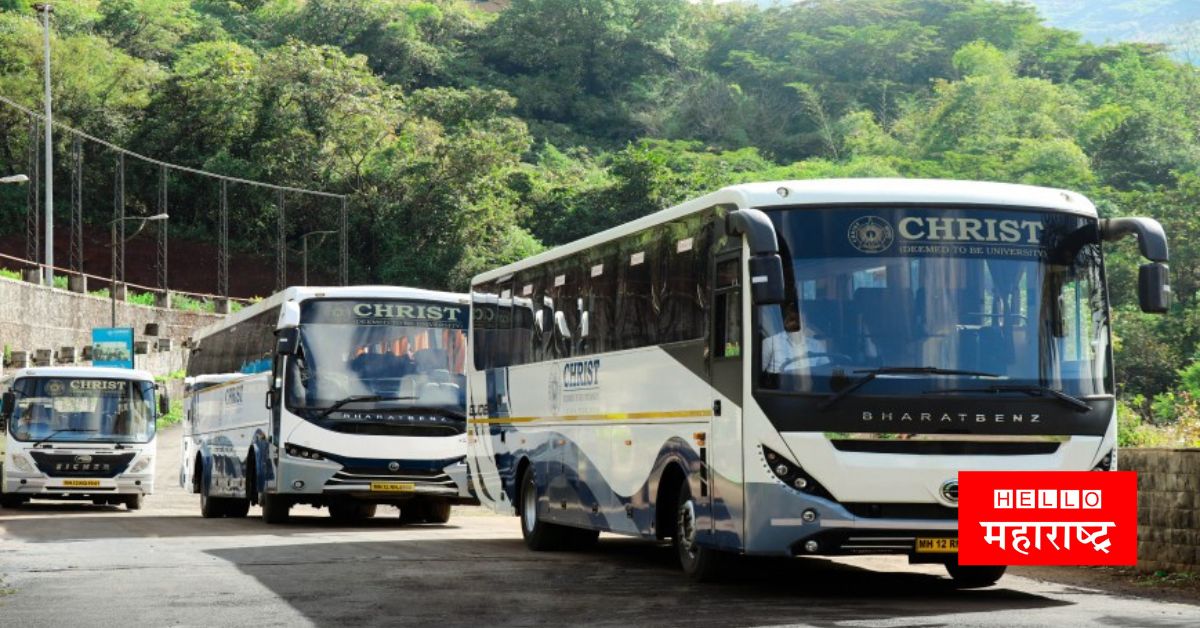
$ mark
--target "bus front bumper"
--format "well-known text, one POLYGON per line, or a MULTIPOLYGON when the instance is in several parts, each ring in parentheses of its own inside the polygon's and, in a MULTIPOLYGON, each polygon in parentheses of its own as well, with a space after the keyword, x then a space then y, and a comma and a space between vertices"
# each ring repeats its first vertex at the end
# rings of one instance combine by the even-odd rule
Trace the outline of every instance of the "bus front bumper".
POLYGON ((352 470, 353 462, 347 466, 328 460, 297 460, 289 457, 286 464, 280 466, 280 475, 277 487, 279 493, 317 497, 348 498, 379 503, 398 503, 415 498, 432 498, 457 504, 477 504, 477 500, 470 494, 465 461, 455 461, 440 468, 417 473, 402 468, 389 472, 352 470))
POLYGON ((137 475, 131 474, 110 478, 70 477, 72 478, 48 477, 42 474, 23 474, 8 471, 3 493, 9 493, 25 497, 49 499, 77 499, 100 498, 108 496, 152 495, 154 480, 153 475, 145 474, 137 475))

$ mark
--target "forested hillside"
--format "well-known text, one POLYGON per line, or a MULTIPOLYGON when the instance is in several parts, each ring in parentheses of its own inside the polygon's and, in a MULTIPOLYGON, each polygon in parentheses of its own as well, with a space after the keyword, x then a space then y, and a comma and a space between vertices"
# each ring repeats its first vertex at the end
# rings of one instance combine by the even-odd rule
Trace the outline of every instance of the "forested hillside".
MULTIPOLYGON (((148 155, 239 176, 346 192, 352 195, 352 279, 461 288, 471 273, 639 216, 724 184, 755 179, 848 176, 958 177, 1062 186, 1090 194, 1106 215, 1141 214, 1159 217, 1171 235, 1176 311, 1166 319, 1143 316, 1134 310, 1135 254, 1128 243, 1109 255, 1118 341, 1118 377, 1125 391, 1159 398, 1154 411, 1144 402, 1144 417, 1161 422, 1196 410, 1186 391, 1200 392, 1198 287, 1200 226, 1200 75, 1150 44, 1092 45, 1076 33, 1048 28, 1029 6, 985 0, 816 0, 775 8, 678 0, 512 0, 510 4, 443 0, 80 0, 56 4, 53 78, 59 119, 148 155)), ((0 93, 34 107, 40 103, 40 32, 27 0, 0 0, 0 93)), ((172 208, 172 229, 211 239, 214 190, 183 180, 186 202, 172 208)), ((232 238, 243 250, 269 247, 274 223, 269 203, 236 202, 232 238)), ((12 147, 27 122, 2 110, 8 164, 22 163, 12 147)), ((102 222, 112 197, 97 171, 93 221, 102 222)), ((6 225, 19 225, 24 202, 5 189, 6 225)), ((292 209, 301 221, 319 224, 321 206, 292 209)))

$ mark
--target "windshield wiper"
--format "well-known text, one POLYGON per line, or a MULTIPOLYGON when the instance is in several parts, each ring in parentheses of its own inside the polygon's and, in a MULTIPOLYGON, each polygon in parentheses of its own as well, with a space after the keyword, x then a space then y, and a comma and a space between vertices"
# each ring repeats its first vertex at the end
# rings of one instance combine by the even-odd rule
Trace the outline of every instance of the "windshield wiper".
POLYGON ((335 402, 323 411, 318 417, 318 419, 323 419, 347 404, 357 402, 397 401, 414 400, 418 397, 410 395, 375 395, 354 395, 346 397, 335 402))
POLYGON ((67 428, 63 429, 57 430, 47 436, 39 440, 32 445, 34 448, 46 442, 55 436, 61 433, 73 432, 92 433, 96 432, 99 430, 91 429, 67 428))
POLYGON ((995 385, 986 387, 970 388, 943 389, 927 391, 923 394, 941 394, 975 392, 979 392, 996 394, 1008 392, 1023 393, 1033 396, 1041 397, 1050 396, 1072 407, 1080 412, 1086 412, 1094 409, 1089 404, 1078 398, 1059 390, 1044 386, 1034 385, 995 385))
POLYGON ((824 401, 818 406, 819 410, 823 411, 828 409, 839 401, 873 380, 880 375, 903 374, 914 374, 952 376, 999 377, 999 375, 983 372, 962 370, 946 369, 935 367, 922 366, 918 367, 881 367, 873 369, 856 370, 855 373, 865 373, 865 375, 856 380, 824 401))

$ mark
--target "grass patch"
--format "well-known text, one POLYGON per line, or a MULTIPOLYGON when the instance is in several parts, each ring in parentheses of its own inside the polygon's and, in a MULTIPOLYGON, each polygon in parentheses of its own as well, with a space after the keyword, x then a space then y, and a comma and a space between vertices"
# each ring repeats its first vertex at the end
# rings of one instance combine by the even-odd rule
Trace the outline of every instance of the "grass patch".
POLYGON ((198 299, 183 295, 177 294, 172 297, 174 309, 185 311, 202 312, 212 313, 215 312, 215 302, 207 300, 198 299))
POLYGON ((165 415, 159 416, 156 421, 156 428, 160 430, 166 427, 180 423, 183 417, 183 404, 182 400, 171 400, 170 407, 170 411, 165 415))
POLYGON ((21 281, 22 277, 20 272, 11 270, 6 268, 0 268, 0 277, 2 277, 21 281))
POLYGON ((155 293, 141 293, 130 291, 127 295, 127 302, 132 304, 146 306, 154 306, 156 302, 155 293))

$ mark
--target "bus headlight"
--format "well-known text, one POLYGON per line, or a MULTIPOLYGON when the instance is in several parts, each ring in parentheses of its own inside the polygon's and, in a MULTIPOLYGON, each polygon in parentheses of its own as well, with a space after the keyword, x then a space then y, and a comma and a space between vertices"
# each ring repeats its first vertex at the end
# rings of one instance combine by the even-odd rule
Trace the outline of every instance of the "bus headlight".
POLYGON ((140 473, 149 467, 152 462, 152 457, 148 455, 138 460, 129 471, 131 473, 140 473))
POLYGON ((22 454, 14 454, 12 459, 13 461, 13 466, 19 471, 27 473, 33 473, 34 469, 27 457, 22 454))
POLYGON ((805 472, 802 467, 766 446, 762 446, 762 452, 768 468, 777 479, 785 485, 794 490, 828 499, 833 499, 830 493, 814 479, 805 472))
POLYGON ((324 455, 318 451, 292 444, 285 444, 284 448, 288 456, 304 459, 316 460, 320 461, 325 459, 324 455))

